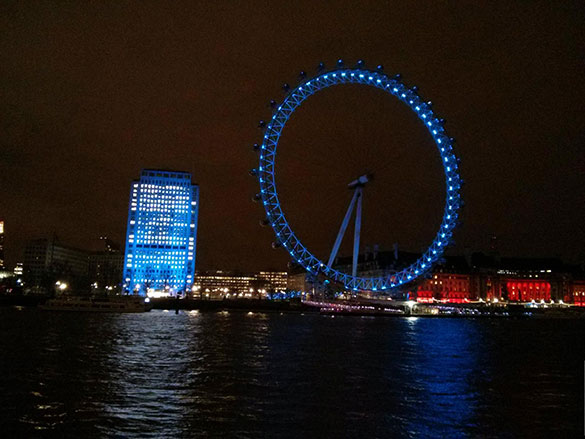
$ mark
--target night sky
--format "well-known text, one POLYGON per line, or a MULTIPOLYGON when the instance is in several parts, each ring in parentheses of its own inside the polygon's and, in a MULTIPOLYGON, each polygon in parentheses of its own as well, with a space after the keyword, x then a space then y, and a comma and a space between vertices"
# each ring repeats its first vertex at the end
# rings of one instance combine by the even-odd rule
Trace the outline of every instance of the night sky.
MULTIPOLYGON (((0 9, 0 214, 6 225, 6 251, 9 267, 21 259, 25 240, 55 234, 65 243, 82 248, 99 248, 100 234, 124 243, 130 185, 143 168, 167 168, 191 172, 201 189, 197 263, 199 269, 284 269, 289 258, 284 249, 272 250, 273 230, 258 226, 264 210, 249 200, 259 188, 247 171, 257 164, 251 145, 261 139, 257 121, 270 117, 269 99, 282 100, 281 83, 295 83, 301 69, 313 74, 320 60, 331 66, 341 57, 351 66, 361 57, 370 68, 382 63, 389 74, 401 73, 407 85, 417 85, 423 98, 434 101, 434 112, 447 120, 446 131, 457 139, 456 153, 460 156, 466 206, 453 251, 489 249, 491 235, 496 235, 500 253, 513 256, 557 256, 574 262, 585 254, 585 108, 585 4, 581 1, 496 2, 485 8, 481 2, 314 2, 193 2, 2 2, 0 9)), ((364 243, 417 251, 429 243, 441 218, 444 185, 439 157, 427 132, 408 108, 390 96, 365 87, 349 86, 327 90, 309 99, 287 125, 279 148, 277 181, 284 211, 302 240, 323 257, 329 251, 350 198, 346 183, 367 169, 375 173, 375 180, 364 191, 364 243)))

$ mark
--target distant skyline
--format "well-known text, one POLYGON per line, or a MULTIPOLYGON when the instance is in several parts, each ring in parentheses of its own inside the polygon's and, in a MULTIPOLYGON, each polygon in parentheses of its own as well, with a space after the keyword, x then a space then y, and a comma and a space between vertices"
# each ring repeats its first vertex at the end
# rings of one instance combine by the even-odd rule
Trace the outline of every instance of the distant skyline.
MULTIPOLYGON (((402 73, 407 84, 418 86, 423 97, 434 102, 434 110, 447 120, 448 133, 456 139, 466 205, 451 253, 462 253, 465 247, 488 252, 491 236, 497 236, 500 253, 511 256, 558 257, 574 262, 585 255, 585 190, 585 130, 583 60, 585 49, 585 4, 581 1, 512 3, 490 5, 395 2, 336 2, 334 8, 308 1, 273 3, 200 3, 181 1, 170 3, 7 3, 0 7, 0 220, 5 222, 5 251, 8 267, 21 260, 25 240, 57 234, 65 244, 88 249, 100 249, 103 234, 123 245, 131 181, 145 168, 163 168, 190 172, 200 189, 197 269, 284 269, 290 257, 283 249, 272 250, 273 231, 259 226, 264 210, 250 201, 259 188, 247 171, 258 163, 251 144, 261 141, 258 120, 270 118, 269 100, 282 100, 282 83, 294 84, 301 69, 312 74, 320 61, 331 67, 339 57, 352 64, 362 57, 370 68, 382 63, 388 73, 402 73)), ((348 201, 343 183, 371 164, 387 163, 364 198, 364 245, 380 244, 387 250, 397 241, 402 250, 418 251, 429 242, 442 214, 442 182, 437 155, 422 128, 400 104, 369 91, 349 88, 313 97, 284 131, 278 162, 279 190, 286 215, 305 243, 323 254, 330 249, 348 201)))

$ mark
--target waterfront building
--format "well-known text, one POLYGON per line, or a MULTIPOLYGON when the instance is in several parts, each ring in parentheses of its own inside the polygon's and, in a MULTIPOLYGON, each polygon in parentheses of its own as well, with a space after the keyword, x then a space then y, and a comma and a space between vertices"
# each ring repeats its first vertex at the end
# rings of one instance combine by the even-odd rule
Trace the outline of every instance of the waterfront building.
POLYGON ((124 254, 120 253, 95 252, 89 255, 89 280, 93 290, 100 292, 119 292, 122 284, 124 260, 124 254))
POLYGON ((307 272, 303 268, 299 267, 295 267, 288 273, 287 280, 287 285, 286 290, 291 291, 303 293, 311 293, 314 291, 314 287, 309 281, 307 272))
POLYGON ((409 297, 420 302, 439 302, 460 303, 480 300, 489 301, 502 301, 523 303, 530 302, 571 301, 573 280, 579 278, 579 273, 575 277, 571 272, 571 267, 564 264, 559 259, 545 258, 520 258, 502 257, 480 253, 469 254, 462 256, 447 256, 440 264, 436 265, 429 277, 416 284, 409 293, 409 297))
POLYGON ((26 288, 38 291, 50 292, 56 281, 67 281, 67 284, 82 289, 87 280, 88 270, 88 252, 62 244, 56 239, 56 237, 31 240, 26 243, 23 266, 23 272, 26 288))
POLYGON ((201 272, 196 274, 192 289, 192 293, 194 297, 217 299, 224 298, 247 297, 252 297, 253 292, 256 292, 254 288, 256 279, 253 275, 231 271, 219 270, 201 272))
MULTIPOLYGON (((468 249, 463 256, 446 256, 437 264, 430 273, 395 293, 411 300, 426 303, 463 303, 476 301, 525 303, 536 302, 572 303, 581 306, 585 306, 585 270, 583 266, 570 266, 555 258, 531 258, 501 257, 496 253, 489 255, 481 253, 471 253, 468 249)), ((398 251, 395 247, 394 251, 378 251, 359 255, 358 264, 358 272, 360 276, 372 276, 377 277, 390 274, 411 263, 418 258, 419 254, 398 251)), ((322 292, 326 295, 340 292, 335 290, 340 286, 324 286, 311 283, 303 268, 294 266, 289 274, 287 290, 305 293, 322 292)), ((347 270, 351 268, 349 257, 339 257, 336 261, 336 269, 347 270)))
POLYGON ((271 271, 261 271, 257 273, 243 273, 235 271, 215 270, 197 273, 193 284, 192 293, 193 297, 197 297, 214 299, 233 298, 265 298, 275 293, 280 293, 286 291, 287 272, 271 271))
POLYGON ((462 303, 478 299, 476 290, 472 281, 473 277, 471 271, 469 257, 455 256, 443 257, 442 262, 436 265, 432 273, 418 282, 413 290, 408 292, 408 297, 419 302, 428 303, 434 302, 453 303, 462 303))
POLYGON ((572 287, 571 296, 569 300, 567 300, 571 302, 578 306, 585 306, 585 279, 577 281, 573 281, 572 287))
POLYGON ((115 293, 119 292, 122 284, 124 258, 124 254, 120 253, 113 253, 97 252, 89 255, 89 280, 93 291, 98 292, 115 293))
POLYGON ((558 259, 552 258, 516 258, 494 257, 491 262, 482 254, 483 259, 482 263, 483 271, 491 271, 492 277, 497 276, 498 280, 492 290, 492 297, 488 296, 486 300, 493 299, 522 303, 529 302, 553 301, 557 302, 564 299, 568 294, 568 267, 558 259))
POLYGON ((470 300, 470 276, 465 274, 453 273, 435 272, 430 279, 426 279, 419 285, 413 298, 420 302, 431 302, 435 301, 453 303, 463 303, 470 300))
POLYGON ((505 287, 507 291, 508 299, 511 302, 516 301, 520 302, 539 301, 551 301, 551 283, 547 281, 535 279, 515 279, 513 280, 506 280, 505 287))
POLYGON ((120 247, 107 237, 103 236, 99 239, 104 243, 104 249, 98 252, 94 252, 89 255, 89 279, 92 291, 96 293, 120 293, 122 284, 124 261, 124 254, 120 251, 120 247))
POLYGON ((192 286, 195 273, 197 222, 199 205, 199 187, 192 183, 190 174, 186 172, 147 169, 142 171, 140 179, 132 182, 127 227, 126 244, 124 262, 124 291, 153 296, 163 296, 183 293, 192 286))
POLYGON ((255 276, 258 281, 263 284, 265 289, 270 290, 270 292, 275 292, 279 293, 285 291, 287 287, 287 281, 288 275, 286 271, 259 271, 255 276))

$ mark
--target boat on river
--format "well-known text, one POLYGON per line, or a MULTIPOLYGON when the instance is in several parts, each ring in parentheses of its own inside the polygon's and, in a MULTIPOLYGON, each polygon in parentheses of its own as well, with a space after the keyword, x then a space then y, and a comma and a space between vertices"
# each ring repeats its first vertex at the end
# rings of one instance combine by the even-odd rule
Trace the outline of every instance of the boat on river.
POLYGON ((99 297, 67 296, 47 300, 44 304, 38 305, 41 310, 61 311, 94 312, 106 312, 129 313, 145 312, 150 311, 151 307, 149 303, 141 296, 130 296, 99 297))

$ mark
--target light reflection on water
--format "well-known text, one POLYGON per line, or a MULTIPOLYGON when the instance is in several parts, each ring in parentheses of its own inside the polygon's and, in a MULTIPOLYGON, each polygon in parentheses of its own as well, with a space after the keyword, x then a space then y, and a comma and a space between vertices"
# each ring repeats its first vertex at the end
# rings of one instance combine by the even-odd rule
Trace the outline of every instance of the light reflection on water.
POLYGON ((437 436, 438 431, 441 437, 455 437, 465 430, 463 426, 471 426, 475 413, 477 402, 469 384, 471 377, 480 368, 481 346, 477 339, 477 325, 470 321, 452 320, 443 320, 440 332, 427 332, 418 328, 423 323, 421 318, 411 318, 408 332, 412 337, 412 354, 407 357, 410 361, 409 366, 417 371, 410 384, 419 392, 419 397, 414 399, 419 402, 420 417, 415 420, 409 420, 411 430, 420 429, 427 434, 437 436), (436 413, 442 410, 442 415, 437 418, 436 413))
POLYGON ((142 314, 70 314, 0 308, 0 343, 1 425, 11 436, 142 437, 258 436, 273 437, 325 436, 333 437, 509 437, 580 433, 582 346, 574 343, 582 337, 585 321, 461 320, 457 319, 326 317, 317 315, 248 313, 153 312, 142 314))

